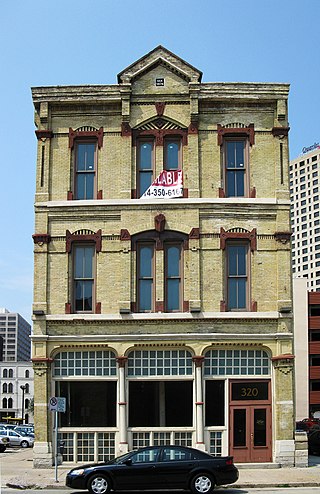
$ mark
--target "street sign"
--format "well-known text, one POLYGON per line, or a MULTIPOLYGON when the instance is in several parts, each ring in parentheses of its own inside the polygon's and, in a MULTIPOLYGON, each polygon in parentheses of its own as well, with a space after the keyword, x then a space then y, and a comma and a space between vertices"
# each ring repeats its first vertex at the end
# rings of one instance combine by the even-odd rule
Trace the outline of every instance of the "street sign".
POLYGON ((62 397, 51 397, 49 401, 49 410, 52 411, 61 412, 65 412, 66 410, 66 398, 62 397))

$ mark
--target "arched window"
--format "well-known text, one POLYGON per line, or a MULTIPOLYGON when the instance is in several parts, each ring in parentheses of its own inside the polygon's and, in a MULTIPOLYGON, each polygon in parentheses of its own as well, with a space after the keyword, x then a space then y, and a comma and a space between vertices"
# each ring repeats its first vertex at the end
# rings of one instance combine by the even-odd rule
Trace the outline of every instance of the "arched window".
POLYGON ((14 384, 10 383, 8 385, 8 393, 13 393, 13 385, 14 384))
POLYGON ((3 408, 7 408, 7 398, 3 398, 2 402, 2 406, 3 408))
POLYGON ((29 370, 26 370, 25 373, 25 378, 29 378, 30 372, 29 374, 29 370))
POLYGON ((9 369, 9 378, 12 378, 13 376, 13 369, 9 369))
POLYGON ((28 394, 29 392, 29 385, 27 382, 25 385, 25 393, 28 394))
POLYGON ((8 400, 8 408, 12 409, 13 407, 13 400, 14 399, 10 398, 8 400))
POLYGON ((28 409, 29 405, 29 400, 27 397, 25 400, 25 409, 28 409))
POLYGON ((8 370, 7 369, 3 369, 3 378, 7 378, 8 376, 8 370))
POLYGON ((7 388, 8 390, 7 383, 3 383, 2 387, 2 391, 3 393, 7 393, 7 388))

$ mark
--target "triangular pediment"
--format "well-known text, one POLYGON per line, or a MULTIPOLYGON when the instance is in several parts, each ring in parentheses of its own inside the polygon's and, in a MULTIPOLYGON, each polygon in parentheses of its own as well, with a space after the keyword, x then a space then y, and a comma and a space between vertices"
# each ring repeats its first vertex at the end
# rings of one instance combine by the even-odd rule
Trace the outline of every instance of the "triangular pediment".
POLYGON ((183 79, 188 82, 201 82, 202 72, 180 58, 162 46, 160 44, 159 46, 135 62, 118 74, 118 83, 133 83, 137 78, 141 77, 146 73, 158 66, 163 66, 183 79))

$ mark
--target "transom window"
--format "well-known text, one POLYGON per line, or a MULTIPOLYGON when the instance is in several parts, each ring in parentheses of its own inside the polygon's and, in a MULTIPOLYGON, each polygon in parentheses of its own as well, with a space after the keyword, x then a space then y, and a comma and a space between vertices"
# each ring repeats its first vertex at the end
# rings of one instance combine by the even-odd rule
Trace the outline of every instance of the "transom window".
POLYGON ((204 375, 208 376, 211 375, 224 376, 233 375, 239 375, 243 376, 248 375, 270 375, 270 359, 266 351, 260 350, 236 350, 232 349, 228 350, 218 350, 210 350, 205 354, 204 367, 204 375))
POLYGON ((96 142, 77 142, 75 149, 75 169, 76 173, 75 180, 75 199, 93 199, 95 196, 95 187, 96 165, 96 142))
POLYGON ((61 352, 56 355, 54 359, 54 377, 73 376, 115 376, 117 372, 116 367, 116 359, 114 353, 108 350, 103 351, 79 351, 61 352))
POLYGON ((127 368, 129 376, 171 376, 192 375, 193 371, 192 364, 192 356, 190 352, 185 350, 135 350, 130 352, 128 358, 128 366, 127 368))

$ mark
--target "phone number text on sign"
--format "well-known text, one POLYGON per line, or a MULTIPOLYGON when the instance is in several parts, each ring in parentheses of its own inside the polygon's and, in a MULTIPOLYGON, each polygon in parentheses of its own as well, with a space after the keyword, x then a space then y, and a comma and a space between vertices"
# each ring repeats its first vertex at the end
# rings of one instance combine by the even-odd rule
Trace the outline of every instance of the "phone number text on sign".
POLYGON ((150 187, 145 194, 145 196, 150 197, 170 197, 168 198, 175 197, 179 197, 183 196, 183 189, 181 188, 166 188, 150 187))

